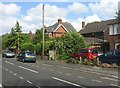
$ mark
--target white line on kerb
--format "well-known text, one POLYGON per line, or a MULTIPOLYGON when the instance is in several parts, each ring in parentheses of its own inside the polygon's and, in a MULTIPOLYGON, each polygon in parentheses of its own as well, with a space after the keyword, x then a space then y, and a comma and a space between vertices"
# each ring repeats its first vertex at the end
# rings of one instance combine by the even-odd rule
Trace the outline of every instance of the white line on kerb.
POLYGON ((37 73, 39 73, 37 71, 27 68, 26 68, 22 66, 18 66, 21 68, 32 72, 37 73))
MULTIPOLYGON (((78 87, 82 87, 83 88, 83 86, 67 81, 66 81, 62 79, 56 78, 56 77, 52 77, 54 79, 65 83, 64 83, 71 84, 71 85, 78 86, 78 87)), ((85 88, 85 87, 84 88, 85 88)))
POLYGON ((9 64, 13 65, 15 64, 7 61, 4 61, 9 64))
POLYGON ((32 84, 32 82, 28 80, 26 81, 31 84, 32 84))

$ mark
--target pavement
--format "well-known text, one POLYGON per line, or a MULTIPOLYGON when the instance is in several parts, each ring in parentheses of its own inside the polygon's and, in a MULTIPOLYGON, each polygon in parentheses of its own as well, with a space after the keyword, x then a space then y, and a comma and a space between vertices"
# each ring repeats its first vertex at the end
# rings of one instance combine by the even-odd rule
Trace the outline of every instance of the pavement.
POLYGON ((78 87, 82 88, 97 87, 109 87, 113 88, 113 87, 117 88, 120 87, 118 81, 119 83, 118 76, 118 70, 116 69, 108 69, 96 67, 87 66, 78 64, 77 65, 73 64, 69 64, 62 62, 57 61, 41 60, 37 60, 37 62, 35 63, 31 63, 27 62, 25 63, 16 61, 16 58, 2 58, 2 65, 0 68, 2 68, 2 82, 1 86, 4 88, 11 87, 19 87, 19 86, 24 88, 28 87, 42 88, 47 87, 45 88, 52 87, 59 87, 63 88, 65 87, 74 88, 78 87))

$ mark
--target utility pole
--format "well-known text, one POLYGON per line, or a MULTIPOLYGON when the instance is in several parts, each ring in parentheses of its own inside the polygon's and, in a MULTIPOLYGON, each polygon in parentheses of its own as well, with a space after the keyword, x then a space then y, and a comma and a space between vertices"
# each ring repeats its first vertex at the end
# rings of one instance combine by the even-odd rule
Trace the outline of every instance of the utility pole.
POLYGON ((42 59, 44 59, 44 3, 42 8, 43 12, 42 23, 43 28, 42 35, 42 59))

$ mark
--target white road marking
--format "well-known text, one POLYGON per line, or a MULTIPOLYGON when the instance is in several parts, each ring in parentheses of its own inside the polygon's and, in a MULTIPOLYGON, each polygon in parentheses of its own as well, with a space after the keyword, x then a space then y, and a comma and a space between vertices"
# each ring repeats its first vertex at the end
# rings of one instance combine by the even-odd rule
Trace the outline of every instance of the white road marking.
POLYGON ((7 71, 8 71, 8 69, 4 69, 7 71))
POLYGON ((83 79, 84 79, 84 77, 78 76, 76 77, 83 79))
POLYGON ((0 84, 0 88, 2 88, 2 84, 0 84))
POLYGON ((11 73, 12 73, 12 71, 8 71, 11 73))
MULTIPOLYGON (((64 79, 56 78, 56 77, 52 77, 54 79, 65 83, 64 83, 71 84, 71 85, 78 86, 78 87, 82 87, 83 88, 83 86, 62 79, 64 79)), ((85 88, 85 87, 84 88, 85 88)))
POLYGON ((31 84, 32 84, 32 82, 28 80, 26 81, 31 84))
POLYGON ((4 66, 3 69, 5 69, 4 66))
POLYGON ((43 68, 41 69, 45 69, 47 68, 43 68))
POLYGON ((51 66, 53 65, 45 64, 41 64, 44 65, 52 67, 51 66))
POLYGON ((70 76, 71 74, 66 73, 66 75, 70 76))
POLYGON ((115 84, 110 84, 111 86, 115 86, 120 87, 120 86, 119 86, 115 84))
POLYGON ((101 77, 101 79, 104 79, 114 81, 118 81, 118 80, 106 77, 101 77))
POLYGON ((17 74, 14 73, 15 77, 17 74))
POLYGON ((54 71, 51 69, 49 69, 49 71, 54 71))
POLYGON ((13 65, 15 64, 7 61, 4 61, 9 64, 13 65))
POLYGON ((22 66, 18 66, 21 68, 35 73, 39 73, 40 72, 27 68, 22 66))
POLYGON ((92 80, 92 81, 100 83, 102 81, 96 80, 92 80))
POLYGON ((20 76, 19 78, 22 79, 24 78, 20 76))
POLYGON ((69 68, 67 67, 61 66, 57 66, 63 68, 69 68))
POLYGON ((1 66, 0 66, 1 69, 3 67, 1 66))
POLYGON ((61 74, 63 72, 60 71, 56 71, 61 74))
POLYGON ((42 87, 36 86, 37 88, 41 88, 42 87))
POLYGON ((73 69, 78 71, 80 69, 73 69))

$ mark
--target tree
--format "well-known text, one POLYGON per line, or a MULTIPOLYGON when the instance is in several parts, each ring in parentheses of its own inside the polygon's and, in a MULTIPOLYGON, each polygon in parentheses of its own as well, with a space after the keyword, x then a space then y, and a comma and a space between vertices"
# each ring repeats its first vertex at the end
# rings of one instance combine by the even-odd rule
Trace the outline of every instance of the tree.
MULTIPOLYGON (((42 40, 42 29, 37 29, 35 33, 35 34, 34 41, 33 39, 34 44, 40 43, 42 40)), ((44 34, 44 37, 45 41, 49 40, 49 38, 47 34, 44 34)))
POLYGON ((64 60, 69 59, 69 55, 72 53, 77 52, 77 51, 79 48, 83 48, 88 47, 85 45, 87 45, 85 41, 84 40, 83 36, 78 33, 74 32, 70 32, 65 34, 62 36, 62 37, 53 42, 52 42, 51 46, 53 47, 57 47, 54 49, 56 50, 58 55, 58 59, 60 59, 64 60))
POLYGON ((120 17, 120 8, 117 13, 116 11, 116 15, 118 16, 115 17, 120 17))
POLYGON ((28 50, 33 52, 35 50, 35 46, 31 43, 30 43, 24 42, 26 43, 21 44, 21 50, 25 51, 28 50))

